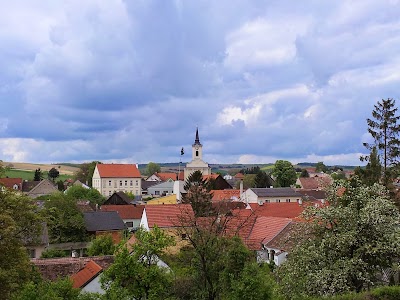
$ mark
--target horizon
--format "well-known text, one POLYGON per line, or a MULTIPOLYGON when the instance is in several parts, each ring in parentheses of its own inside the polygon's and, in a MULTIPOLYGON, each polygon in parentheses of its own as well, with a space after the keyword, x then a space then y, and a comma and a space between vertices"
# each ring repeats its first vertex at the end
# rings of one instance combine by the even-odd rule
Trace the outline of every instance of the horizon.
POLYGON ((339 165, 364 166, 359 157, 368 153, 361 143, 370 141, 366 119, 370 117, 374 106, 379 100, 390 98, 400 101, 400 22, 400 1, 340 1, 316 3, 308 0, 297 3, 286 0, 276 2, 240 1, 233 5, 227 0, 198 2, 168 1, 125 2, 119 0, 82 2, 74 0, 63 3, 33 0, 4 3, 0 21, 0 68, 0 98, 2 105, 0 116, 0 160, 12 162, 50 163, 56 161, 79 163, 97 160, 105 162, 146 164, 151 161, 179 162, 181 147, 185 149, 184 160, 190 160, 190 150, 198 127, 205 161, 211 164, 266 164, 281 159, 292 163, 321 161, 330 166, 339 165))

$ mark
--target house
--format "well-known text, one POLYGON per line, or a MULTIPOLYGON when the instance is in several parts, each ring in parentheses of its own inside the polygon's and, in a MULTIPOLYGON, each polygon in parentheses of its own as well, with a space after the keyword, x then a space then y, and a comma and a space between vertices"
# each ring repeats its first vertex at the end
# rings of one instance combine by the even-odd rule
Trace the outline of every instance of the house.
POLYGON ((101 205, 124 205, 131 204, 132 200, 132 199, 127 196, 124 192, 115 192, 101 205))
POLYGON ((269 203, 264 203, 262 206, 257 203, 249 203, 247 208, 257 216, 274 217, 288 218, 293 219, 297 219, 308 205, 313 205, 313 202, 308 203, 304 202, 299 203, 293 202, 280 202, 282 203, 274 202, 269 203))
POLYGON ((250 233, 247 238, 243 239, 248 248, 256 252, 257 262, 268 262, 273 261, 278 266, 286 260, 287 253, 278 247, 279 248, 268 248, 268 244, 281 232, 293 221, 287 218, 273 217, 269 217, 257 216, 253 225, 250 233))
POLYGON ((166 196, 174 193, 174 181, 165 181, 157 184, 153 185, 147 189, 149 195, 151 195, 155 197, 166 196))
POLYGON ((170 172, 156 172, 147 178, 146 181, 156 181, 160 182, 165 181, 176 181, 178 178, 178 174, 170 172))
POLYGON ((85 266, 76 273, 71 276, 71 279, 73 283, 73 288, 80 288, 83 292, 96 293, 104 294, 106 292, 101 288, 101 284, 99 279, 102 272, 103 268, 94 261, 90 260, 85 266))
POLYGON ((92 187, 98 190, 102 195, 107 196, 111 196, 115 192, 121 191, 127 193, 131 193, 135 195, 141 195, 141 176, 140 172, 135 164, 97 164, 94 171, 93 176, 92 183, 92 187))
POLYGON ((203 180, 205 180, 211 184, 213 189, 215 190, 219 190, 232 189, 232 186, 219 174, 210 174, 208 175, 203 175, 203 180))
POLYGON ((169 248, 167 251, 171 253, 177 253, 180 248, 187 245, 186 237, 179 234, 179 227, 182 226, 183 218, 194 218, 194 213, 190 204, 172 204, 166 205, 160 204, 158 205, 146 205, 141 218, 140 226, 147 230, 152 230, 156 224, 160 229, 161 229, 171 236, 175 238, 176 245, 169 248))
POLYGON ((111 235, 113 239, 114 243, 118 243, 122 240, 123 236, 123 232, 126 228, 126 225, 116 211, 96 211, 94 212, 84 212, 84 220, 87 231, 89 235, 96 237, 102 235, 111 235))
POLYGON ((302 189, 309 190, 326 190, 327 187, 332 184, 333 181, 331 177, 329 176, 320 177, 316 176, 317 177, 301 177, 297 179, 296 184, 298 186, 302 189))
POLYGON ((212 194, 213 195, 211 200, 214 201, 224 201, 229 200, 240 201, 240 190, 238 189, 229 189, 225 190, 212 190, 210 191, 212 194))
POLYGON ((242 201, 244 201, 247 203, 257 203, 262 206, 264 203, 278 202, 298 202, 302 199, 302 195, 293 189, 291 188, 249 188, 243 193, 242 197, 242 201))
POLYGON ((326 199, 327 193, 323 190, 314 190, 298 189, 297 192, 303 195, 303 197, 305 201, 309 200, 316 201, 324 202, 326 199))
POLYGON ((36 239, 32 240, 24 240, 24 245, 27 251, 30 258, 37 258, 41 257, 42 253, 48 248, 49 244, 49 238, 47 224, 42 222, 41 226, 41 230, 40 234, 36 239))
POLYGON ((159 183, 159 181, 145 181, 143 178, 141 181, 141 195, 144 196, 149 194, 148 192, 148 188, 154 185, 159 183))
POLYGON ((174 194, 166 196, 165 196, 152 199, 153 200, 149 200, 145 203, 148 205, 165 204, 177 204, 177 196, 174 194))
POLYGON ((189 176, 196 171, 200 171, 203 175, 210 175, 211 173, 211 169, 207 163, 203 161, 202 144, 200 143, 198 129, 196 129, 196 134, 194 143, 192 145, 192 160, 186 164, 185 168, 184 169, 184 180, 186 181, 189 176))
POLYGON ((52 181, 48 179, 45 179, 41 181, 24 181, 22 185, 22 191, 28 196, 32 198, 36 198, 40 196, 48 195, 58 191, 57 187, 55 185, 52 181))
POLYGON ((118 213, 118 214, 125 224, 128 230, 133 230, 139 228, 142 215, 144 207, 144 205, 137 205, 127 204, 125 205, 102 205, 101 207, 101 211, 114 211, 118 213))
POLYGON ((8 178, 0 178, 0 185, 1 185, 10 190, 18 191, 22 191, 23 178, 10 178, 6 177, 8 178))

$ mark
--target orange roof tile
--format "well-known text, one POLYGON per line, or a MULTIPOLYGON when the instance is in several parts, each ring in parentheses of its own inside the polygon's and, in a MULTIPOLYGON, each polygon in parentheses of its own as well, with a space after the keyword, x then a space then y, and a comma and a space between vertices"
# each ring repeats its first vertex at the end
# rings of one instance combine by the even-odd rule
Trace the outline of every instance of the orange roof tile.
POLYGON ((179 223, 179 217, 183 214, 188 214, 193 217, 194 213, 190 204, 170 204, 166 205, 160 204, 159 205, 155 204, 156 205, 146 205, 145 210, 149 227, 152 228, 155 224, 159 227, 176 227, 179 223))
POLYGON ((101 206, 101 211, 116 211, 122 220, 123 219, 141 219, 144 207, 146 206, 142 205, 133 205, 127 204, 129 205, 105 205, 101 206))
POLYGON ((159 173, 155 173, 155 175, 156 175, 163 181, 167 181, 168 179, 177 180, 177 175, 176 173, 168 172, 161 172, 159 173))
POLYGON ((203 180, 209 180, 210 178, 215 179, 219 177, 221 175, 217 174, 211 174, 207 175, 204 175, 202 176, 203 180))
POLYGON ((239 179, 244 179, 244 175, 241 173, 237 173, 234 177, 234 178, 239 179))
POLYGON ((227 190, 211 190, 212 195, 213 193, 212 201, 228 200, 235 199, 239 199, 240 197, 240 190, 233 189, 229 189, 227 190))
POLYGON ((178 175, 178 180, 183 181, 184 181, 184 172, 180 172, 178 175))
POLYGON ((100 177, 105 178, 113 178, 117 177, 128 178, 139 178, 141 177, 140 172, 137 168, 135 164, 97 164, 97 167, 100 174, 100 177))
POLYGON ((332 179, 329 177, 300 177, 299 180, 303 189, 313 189, 315 190, 320 189, 324 189, 329 185, 332 183, 332 179))
POLYGON ((257 250, 261 248, 261 243, 267 243, 270 241, 288 225, 292 220, 288 218, 272 217, 268 217, 258 216, 254 224, 250 234, 245 241, 246 245, 252 250, 257 250))
POLYGON ((303 211, 308 204, 304 204, 300 205, 299 203, 295 202, 283 202, 279 203, 265 203, 261 206, 256 203, 251 203, 249 204, 252 209, 257 216, 272 217, 290 218, 293 219, 297 218, 303 211))
POLYGON ((85 286, 99 274, 102 270, 102 268, 92 260, 87 263, 83 269, 82 269, 77 273, 71 276, 72 282, 73 280, 73 288, 81 288, 85 286))
POLYGON ((16 185, 18 186, 18 190, 22 190, 22 186, 23 180, 22 178, 0 178, 0 184, 5 185, 3 186, 9 189, 13 189, 14 185, 16 185))

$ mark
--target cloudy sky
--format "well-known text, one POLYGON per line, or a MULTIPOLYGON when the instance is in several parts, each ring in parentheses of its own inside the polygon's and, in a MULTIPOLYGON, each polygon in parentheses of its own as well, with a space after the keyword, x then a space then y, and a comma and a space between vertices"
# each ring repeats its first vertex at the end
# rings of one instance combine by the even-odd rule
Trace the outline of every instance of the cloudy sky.
POLYGON ((362 142, 368 140, 366 121, 376 102, 383 98, 395 98, 400 104, 400 2, 393 0, 325 1, 313 0, 303 1, 279 0, 251 1, 247 0, 189 1, 146 0, 124 1, 118 0, 16 1, 1 1, 0 26, 0 159, 6 161, 55 163, 91 161, 145 163, 150 162, 178 162, 181 146, 187 150, 182 160, 190 161, 190 149, 198 125, 205 160, 210 163, 269 163, 281 158, 295 163, 323 161, 327 164, 360 164, 358 158, 363 151, 362 142))

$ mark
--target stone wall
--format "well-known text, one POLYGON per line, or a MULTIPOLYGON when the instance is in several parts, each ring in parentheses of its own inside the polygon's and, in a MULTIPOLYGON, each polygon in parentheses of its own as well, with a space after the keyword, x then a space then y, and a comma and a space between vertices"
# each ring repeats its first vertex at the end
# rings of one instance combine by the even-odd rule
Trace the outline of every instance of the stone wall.
POLYGON ((81 269, 91 260, 95 262, 104 269, 106 269, 112 264, 114 260, 114 256, 98 256, 94 257, 65 258, 39 259, 31 259, 31 261, 38 269, 38 270, 42 275, 44 279, 53 280, 70 276, 76 273, 81 269))

